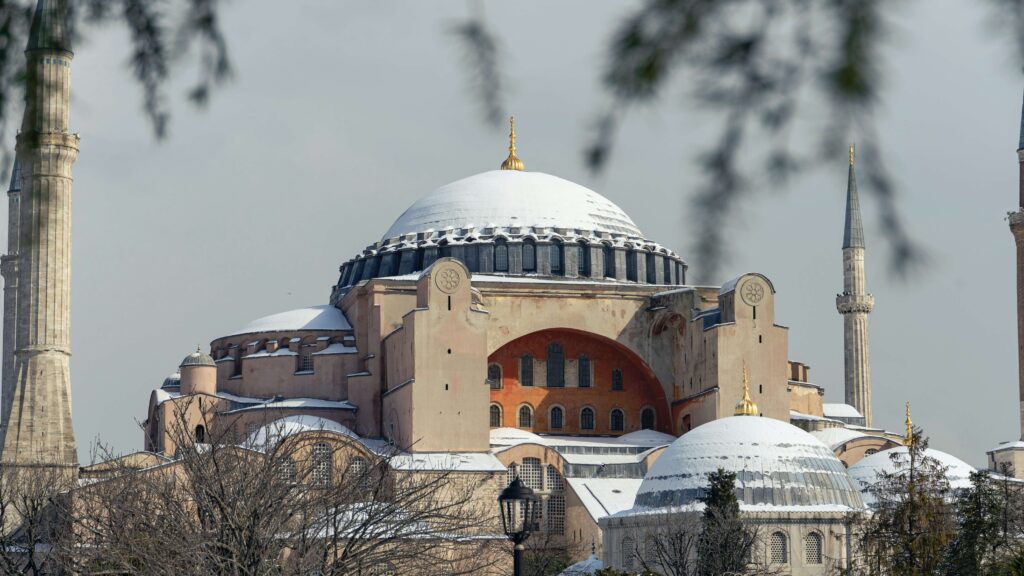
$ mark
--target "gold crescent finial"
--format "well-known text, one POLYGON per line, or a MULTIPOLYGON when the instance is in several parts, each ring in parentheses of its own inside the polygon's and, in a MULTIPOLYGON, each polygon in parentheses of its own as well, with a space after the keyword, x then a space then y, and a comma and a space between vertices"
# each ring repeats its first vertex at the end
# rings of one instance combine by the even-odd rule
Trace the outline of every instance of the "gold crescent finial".
POLYGON ((734 415, 739 416, 756 416, 759 412, 758 406, 751 400, 749 392, 749 384, 747 370, 744 362, 742 375, 743 393, 743 397, 739 403, 735 407, 734 415))
POLYGON ((910 403, 908 400, 906 403, 906 418, 905 423, 906 427, 905 444, 909 446, 913 441, 913 424, 911 418, 911 412, 910 403))
POLYGON ((851 166, 853 166, 855 162, 855 146, 856 145, 852 144, 849 147, 849 162, 851 166))
POLYGON ((524 171, 524 163, 516 156, 516 145, 515 140, 516 136, 515 129, 514 117, 510 116, 510 122, 509 145, 508 149, 509 155, 501 165, 500 168, 503 170, 513 170, 524 171))

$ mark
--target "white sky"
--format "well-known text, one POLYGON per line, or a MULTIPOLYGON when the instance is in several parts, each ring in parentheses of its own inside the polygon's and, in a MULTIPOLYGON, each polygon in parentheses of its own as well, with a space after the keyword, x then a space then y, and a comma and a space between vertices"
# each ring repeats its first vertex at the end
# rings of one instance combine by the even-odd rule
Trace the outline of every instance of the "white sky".
MULTIPOLYGON (((167 142, 154 142, 126 65, 127 44, 123 31, 106 27, 76 51, 72 127, 83 135, 75 172, 73 338, 74 420, 83 462, 96 437, 122 451, 140 449, 148 396, 190 351, 258 316, 326 301, 339 265, 382 234, 409 203, 442 184, 498 166, 505 155, 505 131, 485 128, 461 68, 463 57, 447 29, 467 14, 466 2, 346 2, 315 0, 287 3, 252 0, 227 4, 224 18, 237 76, 202 112, 184 105, 185 81, 173 89, 175 112, 167 142)), ((875 423, 902 431, 903 402, 912 400, 915 421, 932 436, 932 446, 981 466, 987 448, 1019 434, 1016 388, 1014 246, 1003 215, 1016 204, 1016 147, 1022 86, 1009 41, 987 27, 989 13, 969 1, 915 2, 900 10, 880 125, 911 232, 930 249, 931 266, 906 283, 888 277, 874 200, 861 184, 868 248, 868 283, 877 300, 871 323, 875 423)), ((580 161, 592 115, 605 103, 597 82, 610 29, 634 2, 525 1, 487 5, 487 19, 503 42, 508 107, 517 117, 520 155, 528 169, 552 173, 595 189, 621 206, 650 238, 674 249, 693 264, 688 197, 700 179, 694 159, 713 135, 717 122, 686 102, 684 82, 664 94, 659 103, 629 116, 607 174, 591 178, 580 161)), ((827 387, 826 401, 842 401, 842 322, 833 302, 841 286, 841 241, 847 160, 843 157, 787 187, 749 196, 729 230, 733 258, 723 267, 728 276, 759 270, 778 287, 778 322, 790 327, 790 357, 812 365, 812 380, 827 387)), ((810 142, 817 131, 796 135, 810 142)))

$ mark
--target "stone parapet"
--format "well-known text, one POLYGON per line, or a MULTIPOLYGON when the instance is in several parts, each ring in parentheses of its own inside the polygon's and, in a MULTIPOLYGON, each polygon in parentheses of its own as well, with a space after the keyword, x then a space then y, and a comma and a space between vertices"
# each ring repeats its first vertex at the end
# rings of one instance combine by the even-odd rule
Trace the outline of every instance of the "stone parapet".
POLYGON ((840 314, 861 313, 869 313, 873 310, 874 302, 873 296, 869 294, 838 294, 836 300, 836 306, 840 314))

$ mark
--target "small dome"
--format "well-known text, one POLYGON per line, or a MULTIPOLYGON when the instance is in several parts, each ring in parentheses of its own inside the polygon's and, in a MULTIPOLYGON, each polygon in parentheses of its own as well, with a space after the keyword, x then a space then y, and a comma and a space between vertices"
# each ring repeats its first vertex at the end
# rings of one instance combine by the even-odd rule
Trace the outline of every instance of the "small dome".
POLYGON ((181 377, 179 372, 175 372, 167 377, 163 382, 161 388, 171 388, 180 387, 181 381, 181 377))
POLYGON ((864 508, 859 493, 841 461, 822 443, 806 432, 790 424, 770 418, 747 416, 734 416, 713 421, 698 427, 674 441, 648 471, 637 494, 634 506, 651 508, 690 505, 698 502, 706 491, 708 474, 720 468, 736 474, 736 494, 745 510, 753 510, 783 507, 797 511, 801 508, 836 511, 864 508))
POLYGON ((478 228, 549 227, 619 234, 642 239, 642 232, 624 211, 605 197, 580 185, 545 173, 514 170, 494 170, 465 178, 441 187, 423 197, 410 206, 392 225, 381 240, 385 240, 406 234, 474 227, 478 228))
MULTIPOLYGON (((885 473, 891 474, 903 470, 909 466, 908 448, 904 445, 879 452, 863 458, 849 468, 849 474, 856 482, 861 491, 865 501, 873 501, 873 497, 870 492, 871 487, 877 482, 880 474, 885 473), (897 457, 895 462, 893 456, 897 457)), ((976 469, 958 458, 947 453, 929 448, 925 450, 925 456, 933 459, 946 468, 946 477, 952 489, 957 490, 967 488, 971 485, 970 476, 976 469)))
POLYGON ((265 316, 252 321, 245 326, 233 332, 228 336, 266 332, 289 332, 309 330, 322 331, 339 331, 350 330, 351 326, 340 309, 330 305, 319 305, 306 308, 302 308, 265 316))
POLYGON ((201 350, 198 347, 197 350, 184 358, 179 367, 198 366, 206 366, 215 367, 216 365, 212 357, 201 350))

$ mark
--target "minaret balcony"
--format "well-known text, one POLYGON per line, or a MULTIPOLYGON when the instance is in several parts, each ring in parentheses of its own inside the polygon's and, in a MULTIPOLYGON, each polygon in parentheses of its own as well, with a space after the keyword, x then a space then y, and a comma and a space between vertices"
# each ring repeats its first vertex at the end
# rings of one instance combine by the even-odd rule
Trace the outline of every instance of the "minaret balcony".
POLYGON ((1011 227, 1019 226, 1024 224, 1024 208, 1019 208, 1018 210, 1009 212, 1007 214, 1007 219, 1011 227))
POLYGON ((840 314, 861 313, 869 313, 873 310, 874 302, 873 296, 869 294, 838 294, 836 300, 837 309, 840 314))

